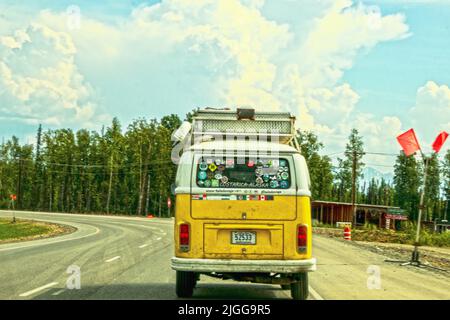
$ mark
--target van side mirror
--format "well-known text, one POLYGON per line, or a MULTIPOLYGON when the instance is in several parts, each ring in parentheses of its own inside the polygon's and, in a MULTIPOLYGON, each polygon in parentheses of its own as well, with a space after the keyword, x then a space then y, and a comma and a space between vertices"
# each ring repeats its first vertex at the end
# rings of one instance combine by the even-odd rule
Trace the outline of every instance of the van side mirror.
POLYGON ((175 196, 176 184, 174 183, 172 183, 170 189, 171 187, 171 193, 174 197, 175 196))

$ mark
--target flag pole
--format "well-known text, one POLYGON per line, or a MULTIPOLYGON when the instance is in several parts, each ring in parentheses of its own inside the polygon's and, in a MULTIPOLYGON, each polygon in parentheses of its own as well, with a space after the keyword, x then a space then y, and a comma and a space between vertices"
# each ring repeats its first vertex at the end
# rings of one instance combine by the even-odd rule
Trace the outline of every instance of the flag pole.
POLYGON ((414 245, 414 250, 412 254, 412 262, 420 263, 418 247, 420 242, 420 234, 422 215, 424 207, 424 200, 426 188, 428 169, 428 164, 429 160, 424 154, 422 150, 420 150, 423 162, 424 162, 424 173, 423 186, 421 191, 419 207, 417 226, 416 231, 416 235, 414 245))
POLYGON ((424 207, 424 202, 427 177, 428 163, 429 159, 423 154, 422 150, 420 150, 422 158, 424 162, 424 173, 423 186, 421 191, 420 198, 418 217, 414 247, 411 258, 412 259, 408 261, 400 260, 385 260, 385 262, 389 262, 400 263, 401 266, 405 266, 410 265, 420 267, 426 267, 446 272, 448 272, 447 270, 435 267, 428 264, 424 264, 420 261, 419 256, 419 250, 418 250, 420 239, 420 235, 421 219, 424 207))
MULTIPOLYGON (((420 261, 419 256, 419 250, 418 250, 420 239, 420 232, 422 216, 423 211, 424 207, 424 202, 425 196, 428 171, 429 162, 430 158, 426 157, 416 140, 416 145, 417 147, 415 151, 419 150, 421 154, 422 159, 424 163, 424 172, 423 185, 420 196, 419 209, 417 223, 416 234, 414 244, 414 249, 412 253, 411 260, 407 261, 395 260, 385 260, 385 262, 391 262, 398 263, 402 266, 410 265, 420 267, 426 267, 446 272, 448 272, 447 270, 435 267, 428 264, 424 264, 420 261)), ((433 148, 437 154, 445 139, 441 143, 437 148, 433 144, 433 148)), ((406 153, 405 147, 404 149, 405 153, 406 153)), ((415 140, 415 135, 413 131, 415 140)))

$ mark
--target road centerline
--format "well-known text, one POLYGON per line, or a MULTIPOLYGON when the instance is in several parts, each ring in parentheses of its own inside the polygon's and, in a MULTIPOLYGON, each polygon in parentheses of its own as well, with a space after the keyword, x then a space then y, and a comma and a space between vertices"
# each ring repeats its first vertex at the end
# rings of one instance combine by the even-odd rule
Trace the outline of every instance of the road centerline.
POLYGON ((55 292, 51 295, 56 296, 57 296, 65 291, 65 289, 60 289, 62 290, 59 290, 55 292))
POLYGON ((319 295, 310 285, 309 287, 309 291, 312 297, 316 300, 324 300, 324 298, 319 295))
POLYGON ((26 297, 34 294, 38 292, 46 289, 58 284, 58 282, 52 282, 50 283, 49 283, 40 287, 34 289, 26 292, 19 295, 21 297, 26 297))
POLYGON ((104 261, 107 263, 108 263, 112 262, 121 258, 121 256, 116 256, 107 260, 104 261))

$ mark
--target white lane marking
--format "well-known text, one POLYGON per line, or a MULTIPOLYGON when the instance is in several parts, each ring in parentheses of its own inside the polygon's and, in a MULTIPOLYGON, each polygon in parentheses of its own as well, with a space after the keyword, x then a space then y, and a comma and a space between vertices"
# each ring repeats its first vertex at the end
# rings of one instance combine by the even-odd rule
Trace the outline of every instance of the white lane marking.
POLYGON ((114 261, 121 258, 120 256, 116 256, 107 260, 104 261, 108 263, 114 261))
POLYGON ((57 243, 68 241, 77 240, 92 236, 98 234, 100 231, 100 229, 96 227, 93 227, 97 230, 94 232, 83 236, 72 238, 62 239, 48 242, 42 243, 35 243, 27 245, 20 246, 7 248, 1 248, 0 251, 6 251, 24 248, 32 247, 37 246, 48 245, 52 244, 57 243))
POLYGON ((26 297, 51 287, 59 283, 57 282, 53 282, 51 283, 50 283, 32 290, 26 292, 19 295, 21 297, 26 297))
POLYGON ((309 287, 309 291, 312 297, 316 300, 324 300, 324 298, 319 295, 310 285, 309 287))
POLYGON ((62 290, 58 290, 58 291, 53 293, 52 295, 55 296, 57 296, 65 291, 65 289, 60 289, 62 290))
POLYGON ((138 247, 141 248, 141 249, 146 247, 150 244, 144 244, 138 247))
MULTIPOLYGON (((22 211, 21 211, 16 211, 16 213, 24 214, 43 215, 54 216, 77 217, 100 218, 100 220, 107 219, 117 219, 133 221, 140 221, 149 222, 157 224, 164 224, 169 225, 173 224, 173 220, 164 220, 165 218, 155 218, 158 220, 149 219, 145 217, 140 217, 118 216, 111 216, 88 214, 61 213, 47 212, 22 211)), ((8 210, 0 210, 0 213, 10 214, 14 211, 8 210)))
POLYGON ((156 240, 158 241, 162 239, 161 237, 157 237, 156 240))
POLYGON ((158 235, 162 235, 163 236, 168 234, 162 230, 162 229, 150 226, 141 225, 130 223, 109 223, 121 226, 126 225, 136 227, 140 227, 148 229, 155 231, 154 233, 158 235))

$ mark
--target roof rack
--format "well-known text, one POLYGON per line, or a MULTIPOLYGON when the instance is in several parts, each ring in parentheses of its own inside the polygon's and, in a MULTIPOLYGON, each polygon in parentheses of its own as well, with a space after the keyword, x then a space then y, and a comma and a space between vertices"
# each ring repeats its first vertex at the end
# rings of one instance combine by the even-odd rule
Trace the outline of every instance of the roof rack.
POLYGON ((236 110, 231 110, 227 108, 207 108, 199 110, 193 118, 192 129, 191 133, 194 137, 207 136, 215 137, 219 136, 222 138, 227 135, 229 135, 243 139, 248 138, 259 139, 262 135, 268 141, 276 141, 283 144, 289 144, 299 150, 298 143, 295 137, 296 133, 295 126, 295 117, 286 112, 258 112, 253 109, 245 108, 239 108, 236 110))

